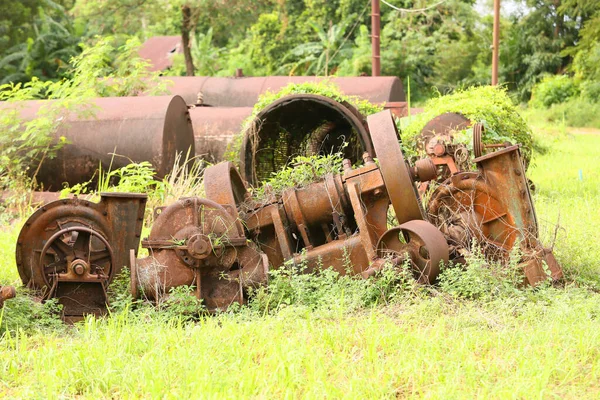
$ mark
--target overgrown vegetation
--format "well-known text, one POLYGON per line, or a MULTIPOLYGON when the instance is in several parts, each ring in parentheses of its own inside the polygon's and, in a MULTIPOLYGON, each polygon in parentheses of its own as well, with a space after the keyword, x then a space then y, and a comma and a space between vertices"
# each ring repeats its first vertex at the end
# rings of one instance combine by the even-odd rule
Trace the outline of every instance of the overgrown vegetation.
POLYGON ((354 96, 344 95, 334 83, 325 79, 319 82, 291 83, 287 85, 277 92, 273 92, 269 91, 259 96, 258 102, 254 105, 252 113, 244 122, 240 133, 232 141, 229 145, 224 155, 225 159, 236 163, 239 161, 240 153, 243 143, 244 134, 250 129, 255 122, 258 114, 272 103, 285 96, 297 94, 314 94, 327 97, 341 103, 347 103, 356 108, 364 117, 383 110, 383 107, 372 103, 367 100, 354 96))
POLYGON ((13 189, 16 184, 22 186, 23 181, 31 182, 33 188, 37 186, 35 180, 38 170, 45 159, 54 157, 59 149, 67 143, 66 137, 56 137, 56 133, 60 125, 68 122, 70 115, 81 117, 93 116, 95 111, 92 98, 96 97, 136 95, 145 92, 158 95, 165 90, 165 84, 159 81, 156 74, 149 72, 147 62, 137 55, 137 50, 140 44, 137 39, 131 39, 121 46, 115 47, 113 37, 100 38, 94 46, 85 47, 80 55, 70 60, 69 77, 58 81, 45 81, 35 78, 23 84, 17 83, 0 85, 0 101, 8 102, 0 117, 0 186, 13 189), (52 102, 40 103, 34 118, 23 119, 22 115, 28 115, 22 108, 34 106, 21 103, 26 100, 37 100, 46 98, 52 102))
MULTIPOLYGON (((462 114, 474 123, 479 122, 484 124, 485 130, 483 138, 484 142, 498 143, 507 140, 513 143, 521 144, 524 157, 527 161, 531 158, 532 146, 532 137, 531 130, 520 114, 517 107, 510 99, 505 88, 489 86, 480 86, 457 91, 451 94, 430 99, 424 106, 424 112, 409 118, 402 123, 401 135, 404 149, 415 151, 416 145, 416 139, 426 123, 435 117, 448 112, 458 113, 462 114)), ((472 146, 471 129, 457 133, 458 140, 472 146)))
MULTIPOLYGON (((213 316, 206 316, 188 288, 180 288, 157 307, 141 301, 134 302, 128 293, 127 270, 111 286, 111 314, 104 319, 89 318, 71 328, 60 324, 53 303, 42 306, 25 296, 5 302, 0 348, 4 356, 0 361, 1 394, 6 397, 55 396, 76 397, 160 397, 167 389, 192 398, 200 387, 207 396, 226 397, 228 393, 271 396, 275 393, 303 396, 343 395, 360 397, 413 396, 462 397, 469 395, 536 397, 541 392, 577 398, 594 392, 598 360, 594 350, 600 343, 598 332, 599 277, 597 213, 590 212, 600 207, 599 173, 597 162, 598 136, 545 132, 546 154, 537 154, 529 172, 537 187, 535 202, 544 242, 551 244, 557 222, 566 229, 560 229, 554 250, 568 275, 564 286, 531 288, 520 286, 521 272, 514 268, 500 269, 474 251, 466 267, 444 267, 438 286, 417 286, 406 268, 384 269, 375 280, 341 276, 327 268, 312 274, 301 274, 303 265, 291 265, 270 274, 269 286, 255 290, 248 305, 213 316), (214 378, 214 366, 238 365, 230 374, 214 378), (92 375, 81 374, 82 368, 95 371, 92 375), (461 365, 458 383, 456 365, 461 365), (364 375, 378 378, 364 381, 364 375), (581 218, 583 210, 591 210, 581 218)), ((0 227, 0 282, 17 283, 13 249, 20 223, 0 227)))

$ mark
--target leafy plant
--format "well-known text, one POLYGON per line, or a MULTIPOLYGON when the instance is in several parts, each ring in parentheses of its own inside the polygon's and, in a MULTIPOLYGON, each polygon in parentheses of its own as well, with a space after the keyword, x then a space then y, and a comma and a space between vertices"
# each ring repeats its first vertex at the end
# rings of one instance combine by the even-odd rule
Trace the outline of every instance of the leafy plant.
POLYGON ((313 22, 308 22, 318 37, 318 41, 310 42, 298 45, 287 54, 282 61, 285 62, 292 59, 291 63, 284 64, 279 71, 289 71, 289 74, 294 75, 300 70, 306 75, 312 74, 328 76, 330 71, 335 69, 337 65, 351 54, 351 49, 348 42, 344 40, 346 31, 349 24, 348 22, 342 22, 336 25, 330 25, 327 31, 313 22))
POLYGON ((339 174, 342 170, 343 153, 336 153, 323 156, 318 155, 312 156, 299 156, 294 158, 289 166, 274 173, 272 177, 266 181, 259 187, 255 189, 254 195, 257 200, 263 199, 271 194, 276 195, 282 194, 286 189, 294 187, 301 187, 319 180, 327 174, 339 174))
POLYGON ((580 94, 580 90, 574 79, 566 75, 555 75, 553 76, 547 76, 540 82, 533 87, 531 101, 528 103, 532 106, 540 108, 543 107, 547 108, 555 104, 562 103, 580 94))

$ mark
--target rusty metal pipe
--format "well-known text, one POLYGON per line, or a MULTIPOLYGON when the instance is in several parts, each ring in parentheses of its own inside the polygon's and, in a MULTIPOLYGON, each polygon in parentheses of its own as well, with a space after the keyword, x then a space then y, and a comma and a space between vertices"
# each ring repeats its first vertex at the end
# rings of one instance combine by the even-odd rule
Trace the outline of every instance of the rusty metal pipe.
MULTIPOLYGON (((104 170, 120 168, 132 162, 150 161, 160 177, 167 175, 172 169, 177 153, 194 153, 193 131, 185 102, 180 96, 161 96, 153 97, 97 98, 69 112, 65 110, 64 120, 55 133, 56 138, 65 137, 69 143, 58 151, 55 158, 44 160, 36 178, 46 189, 59 190, 65 181, 71 185, 87 181, 93 178, 100 164, 104 170)), ((34 119, 43 106, 51 105, 52 101, 41 100, 16 103, 5 103, 0 109, 19 109, 22 120, 29 121, 34 119)))
POLYGON ((303 76, 270 76, 266 77, 251 77, 235 78, 213 77, 162 77, 161 79, 168 82, 168 90, 170 94, 182 96, 187 104, 196 104, 200 96, 204 104, 222 107, 251 107, 256 104, 260 95, 268 91, 277 92, 290 83, 318 82, 327 81, 337 85, 343 94, 361 97, 373 103, 396 102, 405 102, 405 95, 402 83, 398 77, 387 76, 371 77, 325 77, 303 76))
POLYGON ((241 135, 244 121, 252 114, 252 107, 203 107, 191 106, 189 109, 194 134, 195 150, 195 155, 211 162, 218 162, 223 160, 227 148, 237 135, 241 135))

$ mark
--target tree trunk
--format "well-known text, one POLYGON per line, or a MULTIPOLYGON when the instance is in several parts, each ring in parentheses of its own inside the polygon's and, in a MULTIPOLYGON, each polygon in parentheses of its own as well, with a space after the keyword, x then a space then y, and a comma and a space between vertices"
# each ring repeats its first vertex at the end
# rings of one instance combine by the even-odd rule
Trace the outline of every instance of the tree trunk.
POLYGON ((181 28, 182 44, 185 61, 186 69, 186 76, 194 76, 195 70, 191 53, 190 45, 191 45, 190 41, 191 23, 192 25, 191 16, 191 8, 187 5, 182 5, 181 9, 182 11, 182 26, 181 28))

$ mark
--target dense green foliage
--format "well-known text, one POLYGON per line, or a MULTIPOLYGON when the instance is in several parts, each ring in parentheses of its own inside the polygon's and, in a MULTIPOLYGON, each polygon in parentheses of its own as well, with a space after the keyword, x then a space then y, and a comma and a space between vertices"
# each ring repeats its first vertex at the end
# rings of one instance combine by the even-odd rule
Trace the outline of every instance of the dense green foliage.
MULTIPOLYGON (((128 36, 136 36, 141 41, 156 35, 189 35, 191 60, 196 74, 230 76, 240 67, 245 74, 254 76, 278 74, 357 75, 371 73, 370 3, 362 0, 230 0, 226 1, 152 0, 29 0, 3 8, 11 10, 0 18, 0 81, 27 81, 37 76, 40 80, 57 79, 68 73, 68 59, 81 51, 80 43, 96 42, 96 35, 115 35, 123 44, 128 36), (189 19, 183 21, 183 8, 190 10, 189 19)), ((492 20, 489 7, 481 14, 476 11, 473 0, 452 0, 431 4, 425 1, 395 0, 390 3, 406 11, 399 11, 381 3, 382 74, 399 76, 404 82, 411 78, 413 99, 425 100, 435 93, 434 88, 443 93, 462 87, 490 83, 492 20)), ((518 101, 527 102, 535 85, 547 75, 568 74, 579 80, 582 93, 595 98, 600 94, 600 4, 598 0, 518 0, 501 17, 500 79, 518 101)), ((177 55, 171 74, 186 74, 184 55, 177 55)))

